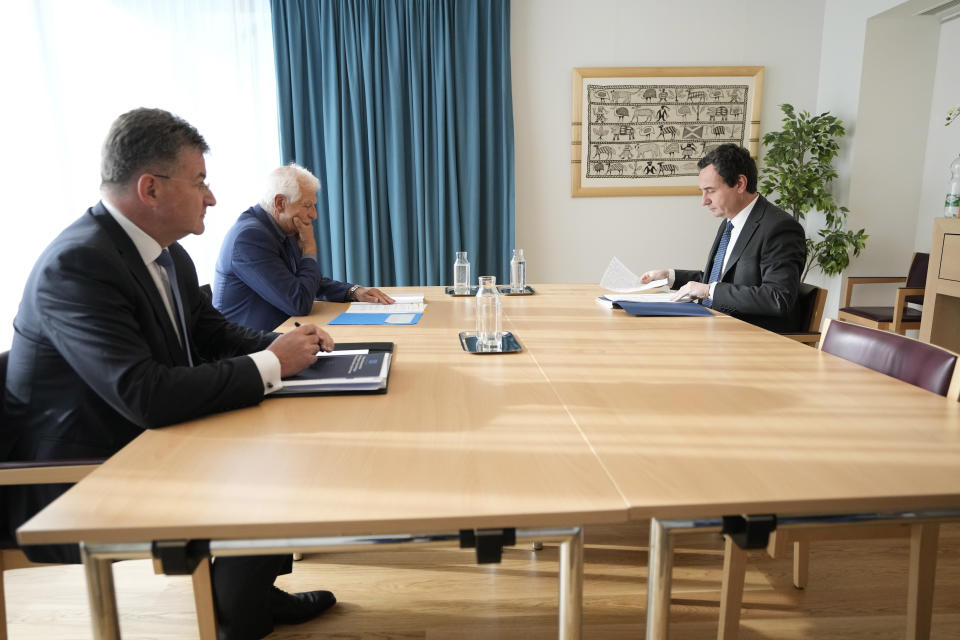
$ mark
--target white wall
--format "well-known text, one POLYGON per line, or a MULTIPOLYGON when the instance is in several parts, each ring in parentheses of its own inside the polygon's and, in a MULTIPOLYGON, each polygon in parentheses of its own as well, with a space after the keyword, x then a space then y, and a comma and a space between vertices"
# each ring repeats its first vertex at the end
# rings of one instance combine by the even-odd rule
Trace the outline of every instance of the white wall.
POLYGON ((797 2, 790 0, 693 0, 666 2, 651 0, 513 0, 511 34, 516 157, 516 246, 525 248, 530 282, 597 282, 612 255, 616 255, 636 272, 659 267, 703 268, 718 223, 694 196, 599 198, 571 198, 570 189, 571 76, 573 67, 638 66, 765 65, 761 131, 779 128, 779 104, 786 102, 813 111, 818 89, 824 0, 797 2))
POLYGON ((950 176, 949 165, 960 154, 960 121, 956 121, 948 127, 944 126, 947 109, 960 107, 960 85, 958 81, 958 62, 960 58, 960 16, 945 23, 941 27, 937 63, 934 79, 925 156, 914 246, 917 251, 929 252, 934 220, 943 214, 945 195, 950 176))
MULTIPOLYGON (((841 142, 841 153, 837 163, 838 175, 833 190, 839 204, 850 207, 849 228, 865 228, 870 236, 863 256, 854 258, 846 275, 898 275, 904 273, 912 250, 914 216, 910 215, 918 194, 920 173, 916 158, 924 146, 926 119, 924 101, 928 99, 936 34, 930 34, 936 19, 914 17, 916 12, 930 5, 929 0, 828 0, 825 10, 817 111, 830 111, 846 122, 848 134, 841 142)), ((829 290, 825 317, 836 317, 844 278, 812 274, 807 280, 829 290)), ((890 304, 895 286, 873 285, 857 288, 854 304, 890 304)), ((807 221, 808 230, 818 228, 823 218, 813 214, 807 221)))

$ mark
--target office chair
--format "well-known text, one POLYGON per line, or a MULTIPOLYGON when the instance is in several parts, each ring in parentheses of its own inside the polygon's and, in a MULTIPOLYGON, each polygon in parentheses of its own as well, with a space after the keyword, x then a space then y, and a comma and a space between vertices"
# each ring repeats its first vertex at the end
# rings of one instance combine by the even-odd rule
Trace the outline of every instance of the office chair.
POLYGON ((804 330, 795 332, 786 332, 779 334, 811 346, 816 346, 821 337, 820 326, 826 302, 828 291, 806 283, 801 283, 797 303, 803 311, 803 315, 805 319, 804 330))
MULTIPOLYGON (((106 459, 95 459, 30 461, 0 461, 0 495, 7 486, 46 484, 76 483, 93 471, 106 459)), ((28 559, 14 537, 7 537, 6 513, 0 512, 0 640, 7 640, 7 624, 3 572, 14 569, 49 566, 43 563, 34 563, 28 559)), ((217 640, 209 559, 205 559, 198 567, 193 576, 193 588, 201 640, 217 640)), ((5 351, 0 354, 0 426, 6 421, 5 388, 9 352, 5 351)))
MULTIPOLYGON (((905 523, 889 525, 837 525, 776 531, 771 534, 766 552, 772 557, 778 557, 793 545, 793 584, 798 589, 805 589, 808 578, 810 541, 903 537, 910 538, 910 565, 908 581, 907 639, 928 639, 930 634, 939 524, 935 523, 912 524, 905 523)), ((901 335, 861 326, 827 319, 819 349, 945 397, 952 402, 960 401, 960 369, 957 354, 901 335)), ((734 640, 738 635, 747 553, 726 536, 723 583, 721 594, 719 640, 734 640)))
POLYGON ((848 277, 845 286, 842 306, 837 314, 839 320, 877 329, 888 330, 903 335, 907 329, 920 329, 921 311, 906 306, 907 303, 922 305, 929 258, 929 253, 914 253, 907 277, 848 277), (893 306, 851 306, 854 287, 862 284, 895 283, 905 282, 905 286, 898 289, 893 306))

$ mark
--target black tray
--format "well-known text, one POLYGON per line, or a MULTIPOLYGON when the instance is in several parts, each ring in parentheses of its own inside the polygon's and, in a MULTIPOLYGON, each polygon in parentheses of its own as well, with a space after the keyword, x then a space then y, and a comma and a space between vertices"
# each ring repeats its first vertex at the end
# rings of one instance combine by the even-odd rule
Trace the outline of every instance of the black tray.
POLYGON ((482 352, 477 350, 477 341, 476 332, 460 332, 459 335, 461 345, 464 351, 475 354, 486 355, 504 353, 512 353, 519 352, 523 350, 522 346, 511 332, 506 331, 502 333, 502 347, 501 351, 495 352, 482 352))
POLYGON ((451 296, 458 297, 475 296, 479 290, 479 286, 471 286, 468 293, 454 293, 454 287, 448 286, 444 288, 444 293, 451 296))
POLYGON ((513 292, 510 285, 499 285, 498 290, 501 295, 518 296, 533 295, 537 292, 529 285, 525 286, 522 292, 513 292))

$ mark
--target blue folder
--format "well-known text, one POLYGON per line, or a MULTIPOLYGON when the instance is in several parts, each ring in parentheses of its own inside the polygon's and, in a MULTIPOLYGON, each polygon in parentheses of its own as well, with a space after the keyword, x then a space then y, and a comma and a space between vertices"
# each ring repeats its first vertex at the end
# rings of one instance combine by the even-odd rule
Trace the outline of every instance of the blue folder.
POLYGON ((640 302, 614 301, 614 307, 620 307, 630 315, 637 316, 713 316, 709 309, 693 302, 640 302))
POLYGON ((329 321, 328 325, 412 325, 418 323, 423 313, 409 314, 369 313, 354 313, 344 312, 329 321), (413 316, 408 322, 388 322, 386 318, 397 315, 411 315, 413 316))

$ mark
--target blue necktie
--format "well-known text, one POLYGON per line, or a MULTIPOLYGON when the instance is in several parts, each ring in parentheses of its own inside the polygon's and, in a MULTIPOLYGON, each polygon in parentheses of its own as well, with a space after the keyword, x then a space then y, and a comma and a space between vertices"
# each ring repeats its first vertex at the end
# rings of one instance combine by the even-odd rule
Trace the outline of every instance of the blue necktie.
MULTIPOLYGON (((725 227, 719 242, 707 284, 719 281, 726 252, 730 239, 733 226, 731 221, 727 220, 725 227)), ((702 300, 701 304, 708 307, 712 307, 712 300, 709 298, 702 300)))
POLYGON ((155 261, 159 265, 164 269, 167 275, 169 283, 171 296, 171 302, 174 307, 174 312, 179 321, 179 328, 183 347, 186 352, 189 364, 193 367, 193 363, 189 341, 187 327, 183 310, 183 306, 178 285, 175 266, 174 266, 171 255, 167 249, 163 249, 155 261))

